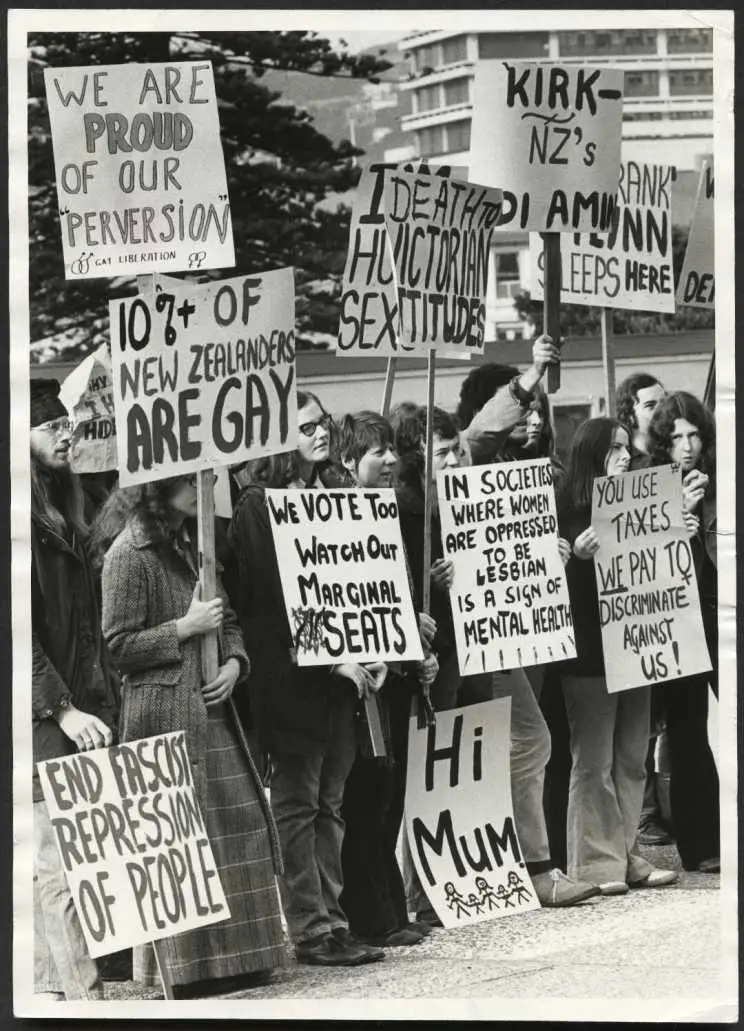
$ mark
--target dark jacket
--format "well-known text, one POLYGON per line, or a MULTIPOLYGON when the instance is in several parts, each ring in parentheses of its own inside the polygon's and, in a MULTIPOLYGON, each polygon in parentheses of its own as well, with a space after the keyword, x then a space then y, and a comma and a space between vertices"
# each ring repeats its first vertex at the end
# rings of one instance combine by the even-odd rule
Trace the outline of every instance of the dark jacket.
POLYGON ((38 802, 43 798, 35 764, 40 761, 77 753, 77 747, 62 731, 54 718, 45 714, 59 705, 61 698, 70 697, 75 708, 98 717, 115 732, 118 718, 118 695, 116 678, 113 674, 102 637, 95 586, 89 562, 83 546, 74 536, 68 541, 62 537, 46 522, 32 513, 31 525, 32 677, 32 715, 34 770, 33 779, 33 799, 38 802))
MULTIPOLYGON (((574 625, 574 632, 577 657, 562 664, 563 671, 572 676, 604 676, 605 670, 602 644, 598 597, 593 559, 581 559, 572 554, 565 568, 574 625)), ((560 536, 568 540, 572 548, 575 540, 590 524, 590 514, 580 515, 571 503, 566 493, 562 492, 558 500, 558 528, 560 536)))

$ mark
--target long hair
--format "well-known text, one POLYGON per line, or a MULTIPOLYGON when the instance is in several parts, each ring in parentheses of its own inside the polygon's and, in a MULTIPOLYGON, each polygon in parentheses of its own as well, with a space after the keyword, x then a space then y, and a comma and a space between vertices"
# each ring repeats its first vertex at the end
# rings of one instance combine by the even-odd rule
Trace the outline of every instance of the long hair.
POLYGON ((582 515, 588 515, 591 511, 594 479, 605 475, 606 471, 605 464, 616 429, 627 431, 618 420, 606 417, 600 417, 587 420, 578 427, 574 436, 569 453, 567 473, 564 492, 573 508, 582 515))
MULTIPOLYGON (((400 458, 399 480, 407 487, 420 491, 425 470, 425 447, 427 428, 427 406, 416 406, 412 411, 408 408, 403 409, 400 415, 396 413, 391 421, 394 434, 394 448, 400 458)), ((432 429, 434 434, 445 440, 453 439, 459 435, 459 426, 455 418, 440 408, 434 407, 432 415, 432 429)))
POLYGON ((338 425, 337 440, 337 451, 341 463, 351 462, 356 467, 366 453, 373 449, 394 449, 393 430, 389 421, 374 411, 365 410, 352 414, 345 414, 338 425))
POLYGON ((467 428, 474 417, 494 395, 498 389, 510 382, 514 377, 519 375, 519 370, 513 367, 496 363, 488 363, 472 369, 461 385, 460 395, 456 415, 459 425, 463 428, 467 428))
POLYGON ((504 457, 508 459, 541 458, 548 457, 557 460, 555 454, 555 442, 549 402, 546 393, 538 387, 535 391, 534 397, 528 408, 528 413, 534 411, 540 415, 542 422, 540 434, 536 446, 528 448, 524 443, 514 442, 507 438, 504 448, 504 457))
POLYGON ((173 488, 183 477, 173 477, 128 487, 120 487, 113 491, 99 511, 94 521, 90 538, 89 551, 94 569, 101 570, 106 552, 114 541, 132 518, 137 517, 156 550, 163 551, 170 547, 173 535, 173 528, 169 516, 168 502, 173 488))
POLYGON ((698 468, 709 476, 713 485, 715 478, 715 419, 709 408, 693 395, 683 390, 668 395, 660 402, 655 411, 648 432, 648 450, 655 464, 665 464, 671 461, 670 455, 675 422, 678 418, 686 420, 698 429, 702 443, 702 451, 698 468))
POLYGON ((85 496, 78 477, 68 469, 52 470, 47 468, 31 453, 30 465, 31 509, 32 515, 54 532, 64 537, 70 529, 83 541, 88 537, 90 530, 85 515, 85 496))
MULTIPOLYGON (((283 489, 299 478, 299 455, 297 449, 253 460, 246 463, 245 468, 246 479, 248 483, 259 485, 266 488, 283 489)), ((335 479, 336 430, 332 423, 330 430, 330 444, 329 459, 318 464, 316 468, 321 481, 335 479)), ((318 406, 323 414, 329 414, 317 396, 313 392, 297 390, 297 405, 298 411, 313 402, 318 406)))
POLYGON ((631 438, 638 427, 637 419, 634 410, 635 405, 638 400, 638 391, 654 386, 662 386, 657 378, 648 373, 642 372, 627 376, 618 386, 616 392, 616 405, 617 419, 628 431, 631 438))

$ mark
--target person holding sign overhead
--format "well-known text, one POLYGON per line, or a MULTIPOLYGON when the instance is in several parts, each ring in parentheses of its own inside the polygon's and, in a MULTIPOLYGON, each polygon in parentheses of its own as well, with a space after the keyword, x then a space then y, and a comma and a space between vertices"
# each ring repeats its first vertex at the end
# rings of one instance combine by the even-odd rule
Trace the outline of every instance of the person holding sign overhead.
POLYGON ((252 705, 260 746, 270 754, 272 763, 271 796, 283 851, 285 874, 282 884, 284 910, 298 963, 322 966, 354 966, 384 958, 383 950, 357 942, 349 931, 348 921, 340 903, 343 881, 341 856, 344 826, 341 810, 345 784, 356 754, 354 713, 358 697, 381 686, 386 666, 345 663, 334 667, 297 665, 265 497, 266 488, 293 488, 300 490, 323 488, 325 476, 338 481, 341 474, 330 462, 332 419, 314 394, 297 392, 297 450, 255 460, 247 470, 250 480, 235 507, 229 533, 230 546, 237 565, 237 585, 234 600, 253 665, 252 705))
MULTIPOLYGON (((218 579, 218 597, 201 600, 195 544, 197 503, 196 474, 165 479, 115 491, 100 513, 100 527, 109 535, 123 525, 103 560, 103 630, 112 654, 123 675, 121 740, 130 741, 183 729, 195 786, 229 911, 229 918, 161 939, 160 948, 176 998, 191 998, 264 982, 272 969, 284 965, 285 953, 275 873, 282 869, 275 826, 231 696, 235 688, 247 678, 250 668, 237 621, 218 579), (202 681, 200 643, 203 635, 218 631, 219 669, 213 682, 202 681)), ((135 948, 134 979, 157 984, 153 950, 148 946, 135 948)))
POLYGON ((569 454, 567 479, 558 499, 559 533, 571 543, 572 552, 566 570, 574 622, 577 657, 563 663, 562 683, 571 738, 572 765, 567 820, 569 874, 598 885, 602 895, 624 895, 630 888, 660 888, 677 882, 678 873, 654 868, 637 852, 637 834, 646 777, 645 765, 650 717, 650 690, 644 686, 612 694, 607 691, 600 625, 599 602, 592 560, 599 550, 598 536, 590 524, 594 478, 604 476, 616 476, 628 471, 631 456, 629 432, 616 420, 602 417, 588 420, 577 429, 569 454))
MULTIPOLYGON (((103 641, 93 578, 86 549, 89 532, 84 517, 84 496, 78 479, 69 469, 72 429, 67 410, 60 400, 57 380, 32 380, 30 393, 31 509, 32 711, 34 763, 113 744, 118 712, 118 694, 103 641)), ((66 880, 38 774, 34 764, 34 992, 56 999, 103 999, 103 986, 98 966, 88 953, 80 920, 66 880)))

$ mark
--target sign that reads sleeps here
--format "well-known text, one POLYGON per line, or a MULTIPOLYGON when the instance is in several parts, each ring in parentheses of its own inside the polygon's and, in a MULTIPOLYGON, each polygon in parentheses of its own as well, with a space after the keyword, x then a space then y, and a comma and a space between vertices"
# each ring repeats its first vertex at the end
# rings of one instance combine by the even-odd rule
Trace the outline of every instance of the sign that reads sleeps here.
POLYGON ((594 559, 607 686, 610 693, 707 672, 711 667, 702 621, 693 557, 683 517, 681 479, 678 467, 662 466, 629 472, 616 477, 603 477, 594 480, 591 524, 599 537, 600 547, 594 559))
POLYGON ((232 228, 212 66, 208 61, 75 67, 46 69, 44 73, 52 137, 66 279, 81 279, 182 270, 230 267, 235 263, 232 228))
MULTIPOLYGON (((561 243, 562 279, 560 302, 621 309, 674 313, 675 309, 673 260, 671 236, 671 193, 676 174, 672 166, 650 165, 627 161, 622 163, 617 202, 609 233, 581 233, 563 237, 561 243)), ((530 238, 531 296, 538 301, 543 297, 543 271, 544 253, 541 239, 534 233, 530 238)))
POLYGON ((228 919, 230 915, 194 787, 184 732, 175 732, 38 763, 39 776, 65 874, 91 957, 95 957, 228 919))
POLYGON ((274 540, 289 625, 299 666, 423 659, 423 655, 404 556, 395 492, 388 488, 375 489, 303 490, 266 490, 266 501, 274 540))
POLYGON ((129 485, 226 465, 293 449, 296 438, 296 409, 293 269, 287 268, 197 286, 187 283, 155 291, 151 297, 140 296, 109 302, 115 394, 120 484, 129 485))
POLYGON ((686 305, 711 309, 715 309, 714 220, 714 175, 712 163, 706 161, 703 165, 699 182, 694 213, 677 290, 677 303, 686 305))
POLYGON ((437 479, 442 538, 445 556, 454 562, 454 579, 450 592, 460 673, 466 675, 546 663, 574 657, 576 653, 568 591, 558 545, 556 507, 551 464, 549 458, 441 471, 437 479))
POLYGON ((510 779, 510 698, 503 698, 437 713, 435 724, 419 729, 417 716, 409 721, 405 809, 406 832, 415 867, 428 898, 445 927, 457 927, 511 915, 539 907, 518 840, 513 814, 510 779))
POLYGON ((470 150, 470 176, 474 181, 502 189, 515 215, 500 225, 500 229, 563 232, 571 231, 600 232, 610 228, 620 173, 623 70, 573 65, 521 63, 493 60, 479 63, 475 72, 470 150))

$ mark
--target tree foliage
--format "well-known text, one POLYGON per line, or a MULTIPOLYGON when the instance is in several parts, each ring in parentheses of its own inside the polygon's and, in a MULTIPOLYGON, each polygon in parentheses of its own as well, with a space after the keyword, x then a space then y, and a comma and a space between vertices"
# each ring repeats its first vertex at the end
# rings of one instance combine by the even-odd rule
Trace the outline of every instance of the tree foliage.
MULTIPOLYGON (((342 204, 333 212, 318 206, 331 194, 342 194, 356 185, 359 173, 352 160, 363 152, 345 141, 337 145, 315 129, 308 113, 286 102, 261 81, 267 71, 279 69, 319 76, 342 76, 374 82, 392 65, 373 56, 334 51, 329 41, 305 31, 228 33, 39 33, 29 36, 29 109, 28 116, 31 340, 38 340, 66 331, 80 338, 72 351, 83 353, 100 343, 106 331, 108 298, 132 291, 134 278, 65 281, 50 129, 43 78, 43 68, 209 58, 213 64, 233 226, 237 270, 243 273, 294 265, 296 272, 298 345, 311 346, 324 335, 336 334, 337 305, 347 243, 350 209, 342 204)), ((224 276, 224 272, 213 270, 212 277, 224 276)))

